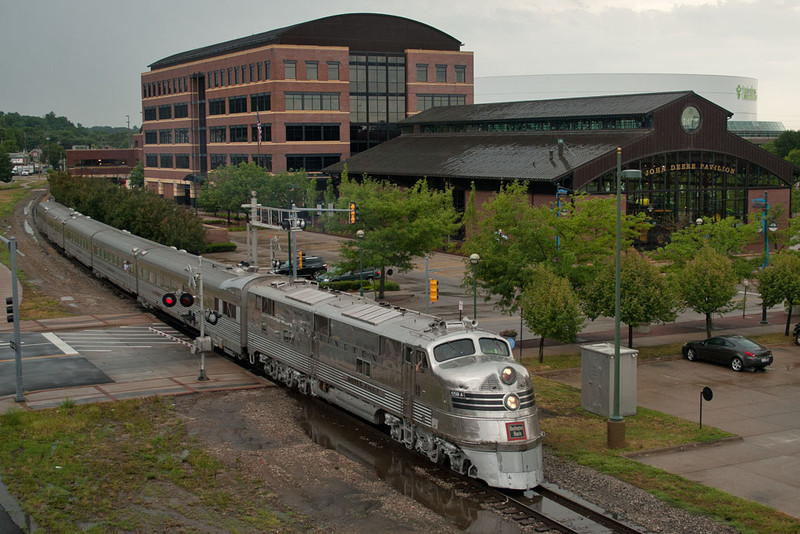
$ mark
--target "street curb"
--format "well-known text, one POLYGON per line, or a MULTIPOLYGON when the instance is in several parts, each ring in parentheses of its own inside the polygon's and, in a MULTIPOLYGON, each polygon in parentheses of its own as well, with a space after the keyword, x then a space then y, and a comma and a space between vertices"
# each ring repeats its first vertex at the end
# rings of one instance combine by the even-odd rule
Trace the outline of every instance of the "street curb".
POLYGON ((643 451, 625 453, 621 455, 627 458, 634 459, 662 454, 666 454, 676 452, 712 447, 729 443, 743 441, 743 436, 737 435, 707 442, 696 442, 668 447, 643 451))

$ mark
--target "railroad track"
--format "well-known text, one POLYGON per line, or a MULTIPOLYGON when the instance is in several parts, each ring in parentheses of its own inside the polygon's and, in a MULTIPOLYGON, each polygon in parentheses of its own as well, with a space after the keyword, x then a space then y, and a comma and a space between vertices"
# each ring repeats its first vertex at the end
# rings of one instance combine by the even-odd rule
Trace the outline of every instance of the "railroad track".
POLYGON ((381 473, 381 478, 405 479, 401 484, 396 480, 389 483, 403 493, 409 486, 416 489, 408 495, 461 527, 469 527, 469 521, 479 510, 502 517, 497 526, 509 521, 519 526, 520 532, 554 532, 584 534, 604 534, 608 533, 643 534, 640 530, 617 520, 595 507, 576 501, 550 485, 538 487, 526 492, 496 490, 480 481, 459 475, 448 468, 434 464, 417 454, 407 450, 378 428, 335 407, 292 391, 293 396, 308 407, 308 412, 316 421, 313 440, 332 449, 345 451, 349 458, 370 467, 391 463, 396 467, 393 474, 381 473), (347 435, 357 427, 356 435, 347 435), (374 448, 367 448, 365 443, 372 443, 374 448), (327 434, 326 439, 319 439, 322 434, 327 434), (431 498, 420 500, 420 495, 431 498))

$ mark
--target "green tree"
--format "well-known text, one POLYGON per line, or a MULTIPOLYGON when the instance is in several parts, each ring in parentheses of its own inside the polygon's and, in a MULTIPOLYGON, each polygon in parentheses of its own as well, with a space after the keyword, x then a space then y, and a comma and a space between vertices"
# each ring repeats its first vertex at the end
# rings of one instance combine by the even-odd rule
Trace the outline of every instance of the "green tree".
POLYGON ((380 181, 365 177, 358 183, 344 174, 339 189, 340 193, 339 208, 346 208, 352 201, 358 205, 359 221, 355 224, 347 225, 342 228, 353 237, 358 229, 364 229, 364 238, 359 241, 344 241, 341 250, 349 268, 357 268, 361 252, 364 265, 378 267, 381 271, 379 298, 384 298, 386 267, 392 266, 400 272, 412 271, 414 258, 428 255, 431 251, 446 246, 449 237, 459 229, 458 215, 453 205, 451 189, 435 190, 429 188, 426 181, 422 179, 409 188, 402 188, 385 181, 380 181))
POLYGON ((780 134, 777 139, 763 145, 762 147, 781 158, 785 158, 795 149, 800 149, 800 131, 788 130, 780 134))
MULTIPOLYGON (((569 279, 575 288, 580 288, 592 279, 594 272, 606 257, 614 253, 616 232, 616 200, 578 195, 563 202, 560 215, 555 203, 543 206, 532 206, 525 184, 516 182, 506 185, 481 206, 477 231, 467 237, 462 250, 468 255, 474 252, 482 257, 478 267, 479 284, 484 294, 499 296, 498 304, 502 310, 512 313, 516 310, 518 296, 531 279, 533 270, 537 264, 547 264, 556 273, 569 279)), ((624 219, 622 240, 626 249, 645 226, 642 216, 628 216, 624 219)), ((472 284, 471 277, 465 276, 464 285, 472 284)))
POLYGON ((10 160, 8 154, 4 152, 0 152, 0 181, 8 183, 12 181, 13 177, 13 167, 10 160))
POLYGON ((130 178, 130 186, 133 188, 144 188, 144 171, 143 173, 144 166, 143 161, 139 160, 136 165, 131 171, 130 178))
POLYGON ((546 267, 540 265, 533 267, 531 281, 525 288, 520 297, 521 313, 523 320, 529 329, 540 336, 539 351, 539 363, 543 362, 543 350, 545 338, 551 338, 563 343, 574 343, 584 323, 583 317, 580 310, 580 302, 570 283, 566 278, 559 276, 546 267))
POLYGON ((770 307, 784 302, 788 307, 787 320, 785 330, 785 335, 789 336, 792 314, 792 307, 800 303, 800 255, 793 251, 785 251, 774 256, 770 266, 760 272, 757 278, 759 290, 764 306, 770 307))
POLYGON ((733 262, 733 266, 739 280, 746 278, 752 274, 760 260, 747 258, 744 254, 748 245, 758 242, 761 225, 760 220, 754 220, 749 223, 744 224, 732 217, 727 217, 719 221, 707 220, 699 224, 689 225, 673 233, 668 244, 652 252, 652 257, 657 260, 671 262, 669 269, 679 270, 687 262, 694 258, 706 245, 716 251, 729 257, 733 262))
POLYGON ((202 253, 205 240, 205 232, 201 221, 186 207, 175 204, 172 200, 163 198, 154 192, 141 189, 128 190, 106 181, 92 182, 90 178, 74 177, 65 172, 54 172, 49 174, 50 190, 57 201, 95 219, 120 229, 125 229, 136 235, 170 246, 196 253, 202 253))
POLYGON ((251 201, 251 191, 255 191, 258 203, 264 206, 287 208, 293 203, 300 207, 316 205, 316 182, 303 171, 272 175, 255 163, 243 163, 236 165, 220 167, 210 174, 208 179, 203 185, 198 195, 198 205, 205 210, 215 212, 222 210, 227 212, 229 221, 232 214, 241 213, 247 210, 241 206, 251 201))
MULTIPOLYGON (((661 273, 659 269, 639 252, 629 248, 621 257, 620 282, 620 320, 628 326, 628 347, 633 348, 633 328, 644 323, 661 323, 674 321, 677 315, 678 302, 677 296, 668 281, 661 273)), ((614 317, 616 309, 616 261, 612 257, 597 274, 593 281, 582 294, 583 308, 587 316, 593 320, 599 316, 614 317)))
POLYGON ((712 314, 730 311, 736 307, 732 300, 737 293, 738 278, 728 257, 707 245, 702 248, 693 258, 684 264, 682 268, 675 273, 675 282, 678 286, 680 299, 686 306, 697 312, 705 315, 707 336, 711 337, 712 323, 712 314))

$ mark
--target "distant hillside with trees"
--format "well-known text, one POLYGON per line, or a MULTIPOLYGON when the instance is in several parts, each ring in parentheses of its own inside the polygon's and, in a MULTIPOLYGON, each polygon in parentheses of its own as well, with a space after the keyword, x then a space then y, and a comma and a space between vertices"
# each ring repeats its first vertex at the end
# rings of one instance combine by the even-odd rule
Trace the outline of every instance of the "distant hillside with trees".
POLYGON ((29 151, 38 148, 43 150, 43 160, 51 164, 60 160, 65 150, 77 145, 87 145, 97 148, 111 147, 116 148, 130 148, 132 144, 132 136, 139 130, 134 128, 100 126, 84 127, 80 123, 76 125, 64 116, 56 116, 54 112, 49 112, 43 117, 28 116, 17 113, 0 111, 0 153, 11 153, 29 151))

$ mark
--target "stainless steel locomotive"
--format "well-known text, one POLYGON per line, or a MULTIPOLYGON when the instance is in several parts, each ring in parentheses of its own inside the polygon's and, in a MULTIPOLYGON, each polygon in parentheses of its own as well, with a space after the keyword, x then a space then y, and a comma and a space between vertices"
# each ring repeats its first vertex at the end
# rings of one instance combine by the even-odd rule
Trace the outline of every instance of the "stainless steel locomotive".
POLYGON ((87 218, 51 200, 37 205, 37 224, 54 244, 102 277, 137 297, 141 304, 168 315, 195 331, 202 328, 215 347, 262 370, 270 378, 341 407, 373 423, 387 425, 393 439, 439 463, 448 463, 453 470, 483 480, 495 488, 532 489, 543 481, 541 445, 544 433, 540 430, 532 381, 526 369, 514 361, 508 341, 495 334, 479 330, 471 320, 449 322, 421 313, 318 287, 315 282, 291 280, 281 276, 249 272, 149 241, 87 218), (165 295, 182 294, 181 306, 166 301, 165 295))

